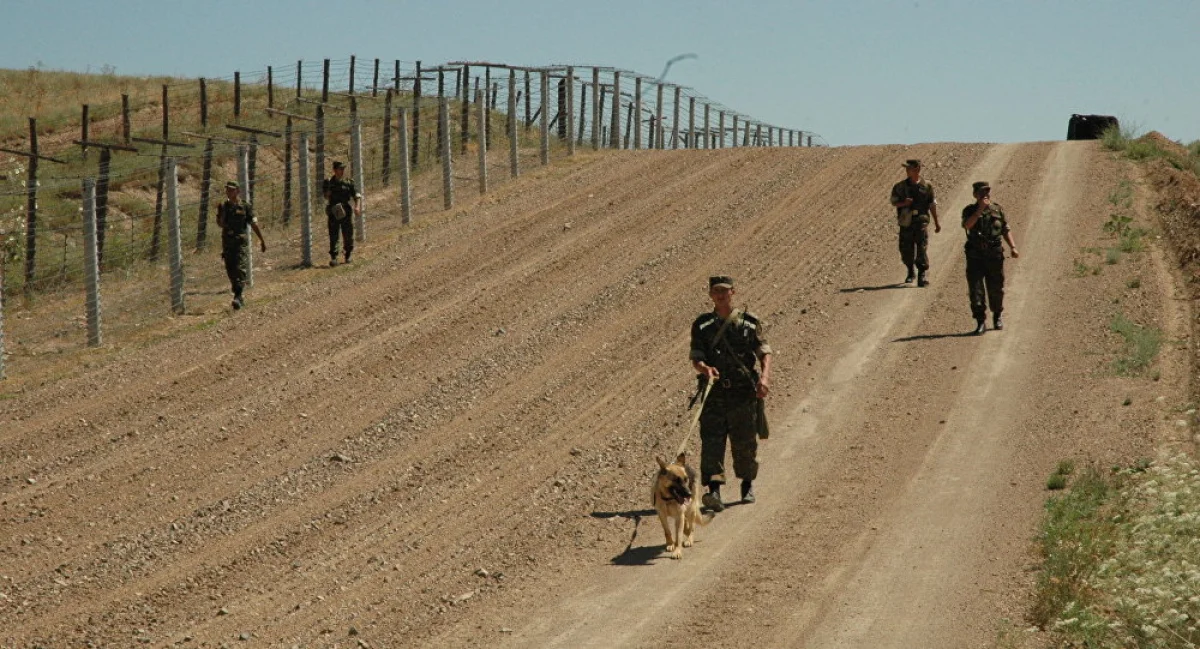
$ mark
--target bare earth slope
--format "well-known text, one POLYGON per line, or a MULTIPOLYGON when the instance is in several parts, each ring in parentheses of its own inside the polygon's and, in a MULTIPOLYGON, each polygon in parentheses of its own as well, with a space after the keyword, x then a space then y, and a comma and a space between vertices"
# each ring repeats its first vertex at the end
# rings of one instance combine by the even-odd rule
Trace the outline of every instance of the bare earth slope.
MULTIPOLYGON (((1107 295, 1127 282, 1119 272, 1076 278, 1081 246, 1097 245, 1111 189, 1131 171, 1088 142, 621 154, 587 157, 507 185, 448 220, 366 248, 359 267, 237 314, 0 401, 0 646, 423 646, 620 647, 663 646, 962 647, 987 643, 1002 618, 1020 621, 1032 577, 1030 545, 1048 474, 1064 456, 1107 463, 1147 454, 1173 430, 1164 418, 1186 392, 1186 345, 1172 346, 1156 366, 1161 380, 1116 378, 1107 367, 1116 343, 1106 327, 1115 307, 1107 295), (720 514, 680 563, 659 556, 663 538, 646 502, 654 455, 672 453, 688 423, 687 327, 708 305, 704 278, 718 270, 738 277, 740 299, 769 321, 777 352, 772 437, 760 446, 759 502, 720 514), (1008 329, 970 338, 958 216, 976 179, 987 179, 1014 222, 1022 259, 1009 261, 1008 329), (932 238, 933 286, 903 289, 887 193, 908 157, 921 157, 939 192, 944 230, 932 238)), ((1139 273, 1142 287, 1121 305, 1186 344, 1188 315, 1158 251, 1116 268, 1139 273)))

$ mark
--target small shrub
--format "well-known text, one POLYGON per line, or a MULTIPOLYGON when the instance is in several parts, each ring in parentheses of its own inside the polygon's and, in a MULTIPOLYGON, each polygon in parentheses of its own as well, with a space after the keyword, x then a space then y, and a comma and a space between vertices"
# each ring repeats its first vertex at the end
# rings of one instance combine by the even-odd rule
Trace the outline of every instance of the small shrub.
POLYGON ((1136 289, 1140 288, 1141 284, 1140 278, 1136 277, 1130 279, 1127 283, 1127 287, 1131 289, 1136 289))
POLYGON ((1114 265, 1120 262, 1121 251, 1119 247, 1106 249, 1105 259, 1105 263, 1109 265, 1114 265))
POLYGON ((1070 475, 1074 473, 1075 469, 1075 465, 1074 460, 1063 460, 1059 462, 1056 468, 1055 473, 1062 475, 1070 475))
POLYGON ((1067 476, 1056 473, 1049 476, 1047 483, 1047 489, 1054 491, 1065 489, 1067 484, 1067 476))
POLYGON ((1110 329, 1124 339, 1124 348, 1121 356, 1116 359, 1113 364, 1117 374, 1126 376, 1139 374, 1152 363, 1161 347, 1163 337, 1161 330, 1153 327, 1138 325, 1121 314, 1116 314, 1110 323, 1110 329))

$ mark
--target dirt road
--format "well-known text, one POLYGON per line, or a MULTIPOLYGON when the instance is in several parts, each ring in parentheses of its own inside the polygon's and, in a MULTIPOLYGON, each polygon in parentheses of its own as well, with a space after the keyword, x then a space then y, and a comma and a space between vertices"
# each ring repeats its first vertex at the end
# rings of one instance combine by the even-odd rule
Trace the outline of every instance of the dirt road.
POLYGON ((97 646, 930 647, 986 646, 1002 629, 1020 628, 1033 581, 1032 542, 1049 472, 1065 457, 1104 466, 1146 454, 1178 434, 1172 414, 1186 397, 1187 312, 1160 251, 1106 265, 1087 249, 1102 245, 1111 191, 1135 172, 1088 142, 596 155, 526 175, 476 203, 365 249, 353 272, 313 270, 301 284, 210 326, 195 327, 0 399, 0 646, 97 646), (772 438, 762 444, 758 503, 722 512, 678 563, 661 556, 662 538, 646 497, 656 454, 670 455, 688 425, 687 325, 708 305, 704 278, 718 270, 738 277, 741 299, 770 322, 776 358, 772 438), (970 337, 958 215, 976 179, 987 179, 1012 220, 1022 258, 1008 261, 1007 329, 970 337), (920 157, 939 192, 943 230, 931 243, 932 287, 904 287, 886 193, 910 157, 920 157), (1164 329, 1172 340, 1149 376, 1117 377, 1109 365, 1121 346, 1107 324, 1117 312, 1164 329))

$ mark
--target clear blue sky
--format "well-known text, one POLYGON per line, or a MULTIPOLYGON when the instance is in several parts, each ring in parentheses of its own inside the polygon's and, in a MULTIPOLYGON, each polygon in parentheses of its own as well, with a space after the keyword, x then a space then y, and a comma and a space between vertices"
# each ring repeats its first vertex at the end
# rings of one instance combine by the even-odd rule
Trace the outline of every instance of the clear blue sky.
POLYGON ((217 77, 325 58, 396 59, 427 63, 480 59, 524 65, 559 63, 613 66, 658 76, 668 58, 685 52, 699 55, 673 67, 668 77, 745 114, 775 125, 818 132, 832 145, 967 141, 1003 142, 1063 139, 1072 112, 1112 114, 1142 132, 1153 129, 1186 143, 1200 138, 1200 3, 1196 0, 908 0, 789 1, 563 0, 312 1, 306 0, 4 0, 0 67, 95 71, 108 64, 119 74, 217 77))

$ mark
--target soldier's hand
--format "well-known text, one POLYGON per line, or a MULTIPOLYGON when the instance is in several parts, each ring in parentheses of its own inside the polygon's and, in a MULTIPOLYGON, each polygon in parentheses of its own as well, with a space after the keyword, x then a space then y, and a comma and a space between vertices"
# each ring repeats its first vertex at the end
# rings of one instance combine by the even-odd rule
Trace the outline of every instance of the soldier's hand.
POLYGON ((910 197, 903 200, 898 203, 898 207, 906 207, 910 206, 914 203, 914 199, 910 197))
POLYGON ((701 368, 702 374, 709 378, 711 380, 715 380, 720 378, 719 371, 714 367, 702 364, 701 368))
POLYGON ((267 250, 267 246, 265 242, 266 241, 260 241, 261 247, 261 252, 265 253, 267 250))
POLYGON ((1018 251, 1015 247, 1010 249, 1011 255, 1013 258, 1017 258, 1021 257, 1018 251))
POLYGON ((935 233, 940 233, 941 229, 940 223, 935 223, 935 233))
POLYGON ((760 378, 758 382, 756 387, 756 391, 758 398, 766 398, 770 390, 769 384, 769 380, 764 378, 760 378))
POLYGON ((979 199, 978 204, 981 207, 985 209, 989 207, 991 203, 990 196, 988 195, 984 195, 979 199))

